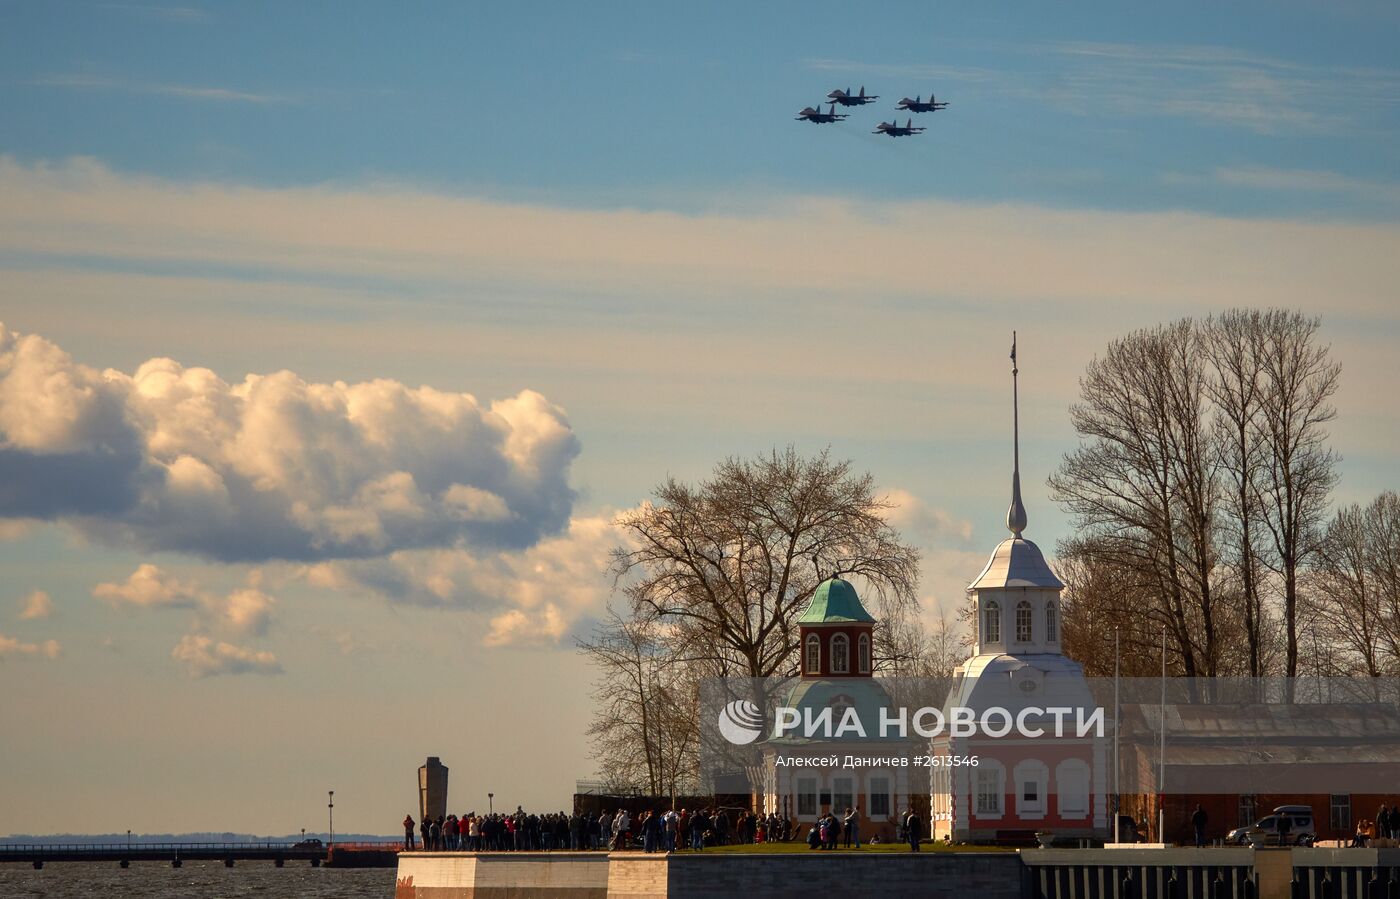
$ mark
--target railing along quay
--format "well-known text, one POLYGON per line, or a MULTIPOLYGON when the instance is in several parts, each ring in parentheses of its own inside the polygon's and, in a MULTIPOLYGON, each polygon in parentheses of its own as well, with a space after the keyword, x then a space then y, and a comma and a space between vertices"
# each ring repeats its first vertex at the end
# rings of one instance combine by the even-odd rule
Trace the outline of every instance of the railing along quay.
POLYGON ((37 843, 0 845, 0 862, 29 863, 38 870, 47 862, 117 862, 124 868, 134 861, 169 861, 173 867, 180 867, 184 861, 221 861, 231 868, 237 861, 271 861, 280 868, 288 861, 306 861, 318 867, 329 857, 351 855, 364 852, 389 853, 398 851, 403 845, 398 842, 337 843, 332 846, 302 846, 286 842, 180 842, 158 843, 144 842, 100 844, 78 843, 37 843))

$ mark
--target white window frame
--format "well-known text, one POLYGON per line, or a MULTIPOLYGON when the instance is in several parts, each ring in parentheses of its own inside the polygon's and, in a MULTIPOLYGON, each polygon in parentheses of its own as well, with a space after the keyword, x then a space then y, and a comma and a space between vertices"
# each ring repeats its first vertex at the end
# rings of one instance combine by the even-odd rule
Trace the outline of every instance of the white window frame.
POLYGON ((820 657, 820 637, 812 632, 806 639, 805 663, 804 667, 807 674, 821 674, 820 657))
POLYGON ((975 817, 983 819, 1000 819, 1004 814, 1005 771, 1001 764, 984 758, 977 769, 973 779, 973 794, 972 799, 975 817), (991 793, 986 792, 983 786, 985 778, 991 778, 991 793), (992 799, 995 803, 986 803, 983 799, 992 799))
POLYGON ((856 807, 857 787, 856 777, 834 777, 832 781, 832 812, 843 818, 847 807, 856 807))
POLYGON ((984 613, 984 643, 997 644, 1001 642, 1001 634, 1000 607, 998 601, 990 600, 985 604, 984 613))
POLYGON ((867 779, 866 802, 864 812, 865 816, 873 819, 877 817, 888 818, 892 813, 894 806, 892 791, 893 787, 893 778, 889 773, 881 771, 872 773, 867 779), (886 809, 883 813, 876 813, 874 800, 876 796, 884 796, 886 809), (876 781, 883 781, 883 789, 876 789, 876 781))
POLYGON ((1050 601, 1046 606, 1045 618, 1046 628, 1046 642, 1058 642, 1058 626, 1056 604, 1050 601))
POLYGON ((1352 824, 1352 806, 1350 794, 1329 794, 1329 824, 1333 830, 1350 831, 1352 824))
POLYGON ((798 816, 811 816, 815 817, 818 812, 817 806, 819 782, 817 778, 798 777, 796 781, 796 789, 797 801, 796 812, 798 816), (803 811, 803 797, 811 797, 811 811, 803 811))
POLYGON ((1068 820, 1082 820, 1088 818, 1091 804, 1091 767, 1084 759, 1068 759, 1058 764, 1055 771, 1056 810, 1060 818, 1068 820), (1070 792, 1066 790, 1066 780, 1074 781, 1069 786, 1078 786, 1082 788, 1070 792), (1066 801, 1071 797, 1083 807, 1077 809, 1066 807, 1075 803, 1066 801))
POLYGON ((830 668, 832 674, 846 674, 850 672, 850 644, 849 637, 843 633, 832 634, 830 641, 831 663, 830 668), (841 650, 838 653, 838 642, 841 650))
POLYGON ((1018 763, 1013 771, 1015 813, 1017 818, 1023 820, 1037 820, 1045 817, 1047 812, 1048 766, 1042 761, 1031 759, 1018 763), (1034 784, 1036 791, 1036 800, 1025 800, 1026 785, 1034 784))
POLYGON ((858 643, 858 653, 859 673, 863 674, 867 674, 871 673, 871 642, 869 634, 862 633, 859 638, 858 643))
POLYGON ((1033 611, 1031 603, 1027 600, 1021 600, 1016 604, 1014 618, 1016 643, 1021 644, 1033 642, 1033 611))

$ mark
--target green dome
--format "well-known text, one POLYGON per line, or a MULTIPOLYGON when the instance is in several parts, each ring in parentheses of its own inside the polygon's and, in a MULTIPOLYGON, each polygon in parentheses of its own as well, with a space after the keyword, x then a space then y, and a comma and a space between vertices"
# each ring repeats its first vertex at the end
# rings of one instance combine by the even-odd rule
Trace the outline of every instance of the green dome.
POLYGON ((820 584, 815 591, 811 601, 798 620, 798 624, 843 623, 855 622, 874 623, 874 619, 861 603, 853 586, 841 577, 833 577, 820 584))

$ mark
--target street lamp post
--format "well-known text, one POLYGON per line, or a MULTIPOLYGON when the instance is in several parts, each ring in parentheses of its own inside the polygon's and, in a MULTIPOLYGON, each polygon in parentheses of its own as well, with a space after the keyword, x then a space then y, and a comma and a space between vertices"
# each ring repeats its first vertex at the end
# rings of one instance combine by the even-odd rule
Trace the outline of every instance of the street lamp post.
POLYGON ((333 797, 335 792, 331 789, 328 793, 328 816, 329 820, 328 845, 333 845, 334 841, 333 812, 334 806, 333 797))

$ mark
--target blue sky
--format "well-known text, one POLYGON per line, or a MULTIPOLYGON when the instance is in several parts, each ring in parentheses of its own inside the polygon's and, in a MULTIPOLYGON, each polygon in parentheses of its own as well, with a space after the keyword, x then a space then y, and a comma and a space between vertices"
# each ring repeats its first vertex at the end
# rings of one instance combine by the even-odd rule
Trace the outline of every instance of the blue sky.
POLYGON ((900 501, 899 524, 925 551, 925 609, 951 608, 1000 535, 1009 481, 1008 333, 1020 330, 1028 534, 1050 549, 1069 527, 1044 496, 1043 479, 1075 440, 1065 415, 1084 365, 1114 336, 1164 320, 1239 305, 1296 307, 1318 316, 1344 370, 1333 443, 1344 459, 1338 501, 1365 501, 1395 484, 1400 401, 1370 386, 1393 378, 1400 275, 1400 68, 1393 63, 1400 13, 1383 4, 964 5, 728 4, 483 5, 0 3, 0 315, 6 387, 0 390, 1 449, 42 474, 59 454, 137 502, 123 509, 44 505, 64 487, 33 474, 0 523, 0 677, 28 688, 3 691, 0 716, 19 724, 14 756, 30 776, 5 786, 0 832, 66 828, 52 794, 95 808, 90 828, 290 830, 315 825, 323 789, 335 788, 346 828, 390 832, 412 800, 411 773, 424 755, 442 755, 468 808, 488 790, 530 806, 557 806, 592 768, 584 738, 589 674, 570 647, 607 603, 608 520, 669 474, 698 479, 720 458, 790 443, 851 458, 900 501), (900 96, 933 92, 951 103, 916 140, 869 134, 900 96), (882 98, 837 126, 792 120, 834 87, 864 87, 882 98))

